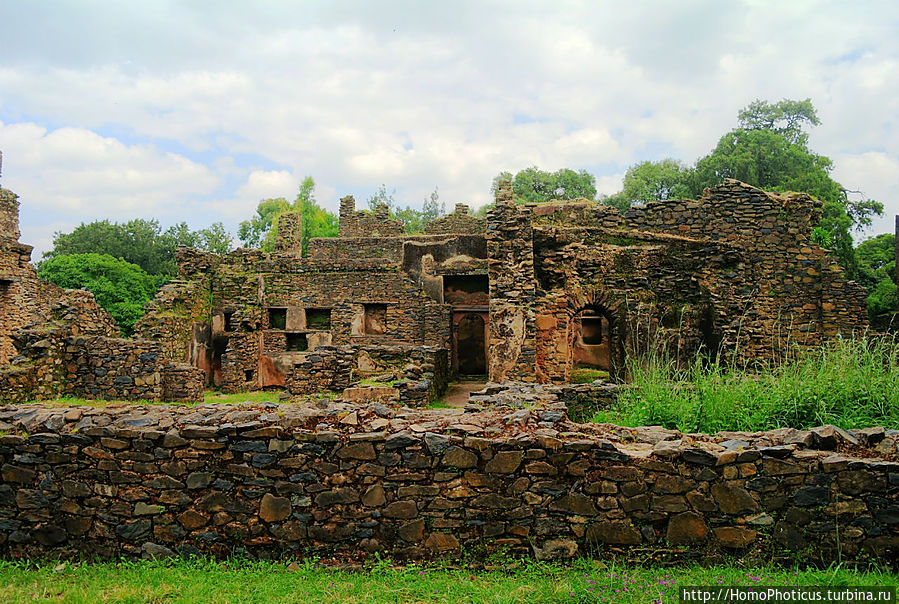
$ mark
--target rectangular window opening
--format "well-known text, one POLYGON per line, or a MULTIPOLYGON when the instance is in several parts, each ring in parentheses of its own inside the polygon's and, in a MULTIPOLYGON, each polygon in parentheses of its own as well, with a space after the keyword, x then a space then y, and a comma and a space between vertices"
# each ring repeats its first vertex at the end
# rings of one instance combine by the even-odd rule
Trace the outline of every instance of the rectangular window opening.
POLYGON ((287 308, 268 308, 269 328, 272 329, 278 329, 282 330, 286 328, 287 320, 287 308))
POLYGON ((367 335, 381 335, 386 333, 387 313, 387 304, 364 304, 364 333, 367 335))
POLYGON ((299 352, 308 350, 308 341, 305 333, 286 333, 286 350, 299 352))
POLYGON ((253 381, 253 374, 254 374, 253 370, 245 370, 245 381, 249 382, 253 381))
POLYGON ((306 321, 307 329, 314 330, 331 330, 331 309, 306 309, 306 321))
POLYGON ((223 328, 225 332, 233 331, 233 327, 232 320, 234 315, 234 311, 224 311, 223 314, 224 322, 224 326, 223 328))

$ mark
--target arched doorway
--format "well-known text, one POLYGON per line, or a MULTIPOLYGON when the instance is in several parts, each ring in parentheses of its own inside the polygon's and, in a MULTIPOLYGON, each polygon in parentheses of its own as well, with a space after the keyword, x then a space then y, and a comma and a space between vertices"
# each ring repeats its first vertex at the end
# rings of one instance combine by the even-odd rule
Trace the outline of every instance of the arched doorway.
POLYGON ((455 340, 456 368, 460 375, 485 375, 487 371, 486 346, 486 322, 481 313, 463 313, 454 321, 455 325, 454 336, 455 340))

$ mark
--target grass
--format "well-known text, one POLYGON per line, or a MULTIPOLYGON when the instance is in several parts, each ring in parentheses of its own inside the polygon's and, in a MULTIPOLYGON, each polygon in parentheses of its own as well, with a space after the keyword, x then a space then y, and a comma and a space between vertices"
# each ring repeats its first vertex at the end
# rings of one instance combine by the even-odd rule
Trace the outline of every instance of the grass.
POLYGON ((204 394, 204 403, 217 403, 234 404, 248 402, 252 403, 279 402, 280 391, 259 391, 235 393, 227 394, 215 391, 206 391, 204 394))
POLYGON ((379 562, 359 572, 317 568, 309 561, 294 564, 240 560, 222 562, 194 559, 186 560, 60 565, 53 561, 35 565, 29 563, 0 561, 0 601, 123 602, 347 602, 351 603, 404 602, 485 602, 508 603, 552 602, 614 602, 619 603, 678 602, 678 587, 691 585, 734 586, 794 585, 807 586, 896 586, 899 575, 879 570, 863 572, 836 567, 825 570, 804 570, 765 568, 704 567, 646 568, 617 566, 584 559, 565 566, 545 563, 504 561, 501 570, 474 571, 469 568, 416 566, 397 567, 388 562, 379 562))
POLYGON ((605 381, 609 381, 609 373, 608 371, 590 367, 575 367, 571 372, 570 382, 576 384, 591 383, 596 380, 600 379, 605 381))
POLYGON ((753 371, 719 362, 707 363, 698 357, 687 367, 679 368, 670 360, 651 355, 630 364, 631 387, 624 390, 612 408, 594 413, 591 421, 633 426, 657 424, 687 432, 714 433, 721 430, 766 430, 784 427, 805 428, 826 424, 834 424, 846 429, 876 426, 899 429, 899 344, 890 340, 838 340, 820 347, 796 352, 782 364, 753 371))
MULTIPOLYGON (((101 408, 116 404, 141 405, 170 405, 193 406, 202 403, 167 402, 140 400, 115 400, 87 399, 67 396, 54 399, 28 401, 28 403, 38 403, 44 406, 55 407, 63 407, 77 405, 89 406, 101 408)), ((227 394, 210 390, 204 393, 203 403, 236 404, 247 402, 251 403, 278 402, 280 391, 258 391, 227 394)))

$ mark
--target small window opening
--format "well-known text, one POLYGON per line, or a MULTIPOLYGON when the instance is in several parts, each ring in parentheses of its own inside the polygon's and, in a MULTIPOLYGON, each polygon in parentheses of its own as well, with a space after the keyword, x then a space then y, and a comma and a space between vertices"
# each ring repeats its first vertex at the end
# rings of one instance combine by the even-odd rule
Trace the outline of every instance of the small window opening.
POLYGON ((253 370, 245 370, 245 381, 249 382, 254 380, 253 379, 253 370))
POLYGON ((595 314, 586 314, 590 311, 586 311, 580 316, 581 329, 580 331, 582 343, 586 345, 599 345, 603 343, 603 317, 595 314))
POLYGON ((286 333, 286 351, 304 351, 308 350, 308 341, 305 333, 286 333))
POLYGON ((364 304, 364 333, 367 335, 381 335, 386 332, 387 314, 387 304, 364 304))
POLYGON ((287 308, 268 308, 269 324, 269 329, 278 329, 282 330, 286 328, 287 320, 287 308))
POLYGON ((223 311, 224 325, 224 331, 228 332, 233 331, 232 319, 234 315, 234 311, 223 311))
POLYGON ((306 324, 308 329, 313 330, 331 330, 331 309, 306 309, 306 324))

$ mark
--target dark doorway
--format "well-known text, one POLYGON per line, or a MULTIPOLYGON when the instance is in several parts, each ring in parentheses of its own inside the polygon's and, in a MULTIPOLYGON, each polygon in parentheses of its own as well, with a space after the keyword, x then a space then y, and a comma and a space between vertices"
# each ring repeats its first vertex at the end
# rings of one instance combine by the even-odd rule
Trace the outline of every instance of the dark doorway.
POLYGON ((610 321, 606 315, 593 309, 585 309, 576 315, 573 320, 573 340, 572 345, 573 361, 576 366, 592 367, 606 371, 611 371, 612 344, 611 340, 610 321))
POLYGON ((464 375, 485 375, 487 371, 486 352, 486 322, 480 314, 470 313, 462 313, 455 325, 456 360, 458 373, 464 375))

